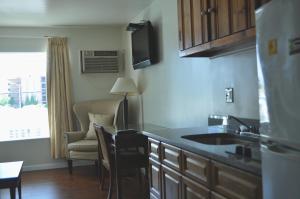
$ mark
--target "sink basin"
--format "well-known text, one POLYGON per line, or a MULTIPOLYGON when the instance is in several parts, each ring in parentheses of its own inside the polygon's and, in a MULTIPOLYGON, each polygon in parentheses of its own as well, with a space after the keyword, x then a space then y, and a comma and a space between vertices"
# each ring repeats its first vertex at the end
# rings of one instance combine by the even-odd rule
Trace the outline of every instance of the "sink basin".
POLYGON ((242 136, 236 135, 229 133, 212 133, 208 134, 199 134, 182 136, 182 138, 197 142, 204 144, 213 145, 222 145, 239 144, 248 145, 259 141, 255 140, 257 141, 247 138, 243 138, 242 136))

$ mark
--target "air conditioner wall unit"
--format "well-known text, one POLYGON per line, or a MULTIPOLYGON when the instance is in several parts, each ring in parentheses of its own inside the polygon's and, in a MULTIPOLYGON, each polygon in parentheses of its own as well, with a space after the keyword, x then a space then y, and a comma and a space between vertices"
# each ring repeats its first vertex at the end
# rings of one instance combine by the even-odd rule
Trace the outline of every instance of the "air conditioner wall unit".
POLYGON ((120 63, 120 53, 119 51, 111 50, 110 51, 106 50, 107 51, 99 50, 81 50, 80 52, 81 72, 84 73, 119 73, 120 63))

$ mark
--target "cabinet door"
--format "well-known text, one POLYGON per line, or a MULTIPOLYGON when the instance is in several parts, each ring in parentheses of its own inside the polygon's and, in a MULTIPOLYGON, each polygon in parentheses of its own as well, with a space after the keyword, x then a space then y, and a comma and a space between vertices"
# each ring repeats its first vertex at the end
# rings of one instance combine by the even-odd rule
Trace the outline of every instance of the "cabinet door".
POLYGON ((247 29, 247 1, 245 0, 231 0, 231 4, 232 20, 232 31, 233 33, 241 31, 247 29))
POLYGON ((213 40, 224 37, 230 34, 230 12, 229 7, 230 3, 229 0, 209 0, 209 5, 207 11, 210 18, 209 17, 210 29, 209 33, 210 35, 210 40, 213 40))
POLYGON ((262 191, 261 178, 240 170, 225 165, 217 162, 212 162, 212 190, 225 196, 231 199, 262 199, 262 191))
POLYGON ((207 4, 207 0, 192 0, 192 20, 193 40, 193 46, 196 46, 205 43, 209 41, 208 21, 208 17, 207 8, 208 8, 207 4))
POLYGON ((191 12, 192 7, 191 0, 180 0, 180 3, 177 3, 180 5, 181 9, 180 8, 181 16, 181 23, 182 29, 181 33, 182 45, 182 49, 187 49, 192 47, 192 10, 191 12))
POLYGON ((154 160, 150 158, 149 159, 149 180, 150 192, 151 198, 155 198, 160 199, 161 197, 161 167, 159 163, 154 160))
POLYGON ((188 178, 183 176, 182 179, 182 199, 209 199, 209 190, 200 184, 188 178))
POLYGON ((162 166, 162 199, 181 199, 181 191, 180 174, 173 170, 163 165, 162 166))
POLYGON ((207 0, 177 0, 178 8, 178 12, 179 44, 179 49, 184 50, 195 46, 200 45, 209 41, 208 18, 207 7, 207 0))
POLYGON ((256 0, 249 0, 249 4, 251 4, 247 7, 249 7, 249 12, 250 16, 249 18, 250 20, 249 25, 250 27, 254 27, 255 25, 255 8, 256 0))
POLYGON ((184 35, 183 30, 183 10, 182 12, 183 6, 183 0, 177 0, 178 18, 178 32, 179 46, 179 50, 184 50, 184 42, 183 33, 184 35))
POLYGON ((216 30, 217 38, 221 38, 226 36, 230 34, 230 1, 228 0, 213 0, 211 1, 215 1, 215 6, 212 7, 213 10, 212 15, 215 15, 216 21, 216 30))

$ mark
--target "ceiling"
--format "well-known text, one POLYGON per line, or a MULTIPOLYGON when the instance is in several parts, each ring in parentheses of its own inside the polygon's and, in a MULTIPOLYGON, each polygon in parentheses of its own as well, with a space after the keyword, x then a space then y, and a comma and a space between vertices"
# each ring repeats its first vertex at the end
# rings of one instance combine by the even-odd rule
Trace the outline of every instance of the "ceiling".
POLYGON ((0 0, 0 26, 29 26, 33 27, 38 26, 72 26, 107 25, 115 25, 126 24, 152 2, 152 0, 0 0))

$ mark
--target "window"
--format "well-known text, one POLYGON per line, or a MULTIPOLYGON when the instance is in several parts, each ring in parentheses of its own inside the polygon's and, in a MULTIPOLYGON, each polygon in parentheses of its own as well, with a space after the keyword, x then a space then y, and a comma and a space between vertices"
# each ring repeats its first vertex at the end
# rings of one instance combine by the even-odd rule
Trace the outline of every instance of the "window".
POLYGON ((49 137, 48 120, 46 86, 46 52, 39 52, 37 53, 0 53, 0 122, 0 141, 17 140, 40 138, 49 137))

